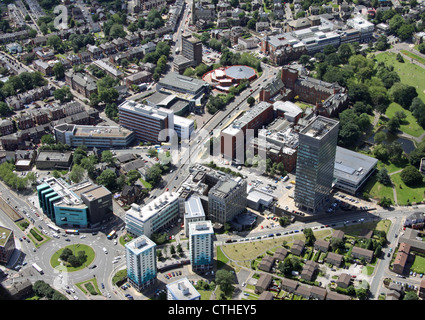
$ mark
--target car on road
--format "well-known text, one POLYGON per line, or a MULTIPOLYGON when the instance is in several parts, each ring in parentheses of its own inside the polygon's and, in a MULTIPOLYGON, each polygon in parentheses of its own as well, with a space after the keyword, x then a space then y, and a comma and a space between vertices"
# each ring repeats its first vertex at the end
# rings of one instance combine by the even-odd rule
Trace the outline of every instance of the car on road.
POLYGON ((96 265, 93 265, 89 267, 89 269, 93 269, 97 267, 96 265))

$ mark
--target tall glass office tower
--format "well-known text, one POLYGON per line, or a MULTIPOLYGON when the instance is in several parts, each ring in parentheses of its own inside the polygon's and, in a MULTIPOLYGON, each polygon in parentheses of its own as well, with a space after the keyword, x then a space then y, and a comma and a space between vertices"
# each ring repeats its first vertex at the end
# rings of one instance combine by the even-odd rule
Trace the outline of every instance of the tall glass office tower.
POLYGON ((332 187, 339 125, 338 121, 320 116, 318 116, 305 127, 299 134, 299 144, 297 157, 296 178, 296 182, 294 196, 295 205, 302 210, 313 213, 317 213, 329 197, 332 187))

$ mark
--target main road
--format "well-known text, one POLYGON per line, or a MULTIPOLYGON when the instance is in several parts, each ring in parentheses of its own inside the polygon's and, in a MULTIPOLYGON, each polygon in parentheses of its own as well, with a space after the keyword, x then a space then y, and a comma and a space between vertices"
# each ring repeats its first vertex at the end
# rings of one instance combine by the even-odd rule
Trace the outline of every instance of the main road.
MULTIPOLYGON (((219 137, 221 130, 228 126, 237 117, 244 112, 251 108, 246 101, 251 96, 256 97, 259 93, 260 89, 273 81, 277 73, 277 68, 262 63, 262 75, 251 83, 250 86, 237 96, 236 95, 235 100, 228 105, 225 110, 219 111, 206 122, 198 124, 198 128, 190 138, 186 146, 179 145, 180 149, 172 158, 172 164, 178 168, 173 173, 168 175, 167 180, 167 185, 163 188, 168 188, 169 190, 176 189, 180 186, 187 177, 189 173, 189 166, 201 161, 201 157, 207 150, 204 145, 212 136, 219 137)), ((151 193, 156 196, 163 194, 163 189, 158 188, 151 193)))

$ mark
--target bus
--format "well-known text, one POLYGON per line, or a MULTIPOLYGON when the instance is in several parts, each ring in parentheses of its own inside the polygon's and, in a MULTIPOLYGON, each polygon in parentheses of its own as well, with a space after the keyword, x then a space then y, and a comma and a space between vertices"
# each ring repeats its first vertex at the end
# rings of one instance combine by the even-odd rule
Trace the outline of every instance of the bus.
POLYGON ((35 269, 41 274, 43 274, 44 273, 42 269, 35 263, 32 264, 32 265, 34 269, 35 269))
POLYGON ((67 234, 71 234, 78 235, 79 233, 79 231, 74 229, 66 229, 65 232, 67 234))
POLYGON ((114 238, 116 234, 116 230, 112 230, 107 236, 108 239, 113 239, 114 238))
POLYGON ((57 233, 60 233, 60 229, 57 227, 51 224, 47 224, 48 227, 53 230, 57 233))

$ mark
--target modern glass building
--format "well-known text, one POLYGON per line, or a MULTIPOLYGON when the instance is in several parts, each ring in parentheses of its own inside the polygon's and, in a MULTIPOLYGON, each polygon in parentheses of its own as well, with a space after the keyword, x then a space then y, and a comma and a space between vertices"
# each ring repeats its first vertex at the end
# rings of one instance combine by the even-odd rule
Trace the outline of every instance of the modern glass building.
POLYGON ((155 283, 157 277, 156 256, 156 244, 146 236, 141 236, 125 244, 126 253, 127 271, 128 281, 136 290, 140 291, 155 283))
POLYGON ((107 220, 113 215, 112 204, 112 195, 110 191, 103 186, 96 185, 88 181, 84 181, 77 184, 69 185, 63 179, 49 178, 42 184, 37 186, 37 192, 40 207, 50 220, 60 227, 76 227, 81 228, 94 227, 107 220))
POLYGON ((190 260, 193 271, 206 270, 213 268, 213 257, 214 253, 213 248, 213 239, 214 233, 211 221, 208 220, 195 222, 190 223, 189 228, 189 244, 190 260))
POLYGON ((297 207, 312 213, 316 213, 324 205, 330 194, 332 187, 337 143, 339 122, 322 116, 318 116, 307 125, 299 134, 299 143, 297 159, 296 176, 296 182, 294 196, 294 200, 297 207))

